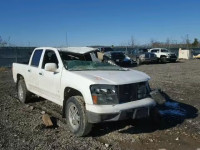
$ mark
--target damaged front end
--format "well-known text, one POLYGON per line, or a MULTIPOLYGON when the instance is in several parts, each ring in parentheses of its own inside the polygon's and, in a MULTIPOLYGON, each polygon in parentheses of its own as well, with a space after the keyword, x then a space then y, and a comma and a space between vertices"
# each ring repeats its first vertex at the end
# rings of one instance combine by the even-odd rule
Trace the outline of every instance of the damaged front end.
POLYGON ((152 90, 150 93, 151 98, 155 100, 158 105, 161 105, 165 103, 166 101, 165 97, 163 95, 161 90, 159 89, 154 89, 156 90, 152 90))

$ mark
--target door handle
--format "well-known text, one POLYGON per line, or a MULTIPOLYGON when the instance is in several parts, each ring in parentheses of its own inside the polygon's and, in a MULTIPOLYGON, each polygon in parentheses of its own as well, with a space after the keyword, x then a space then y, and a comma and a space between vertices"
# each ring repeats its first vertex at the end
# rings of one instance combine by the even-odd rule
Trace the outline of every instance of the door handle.
POLYGON ((40 71, 39 75, 43 75, 42 71, 41 73, 40 71))

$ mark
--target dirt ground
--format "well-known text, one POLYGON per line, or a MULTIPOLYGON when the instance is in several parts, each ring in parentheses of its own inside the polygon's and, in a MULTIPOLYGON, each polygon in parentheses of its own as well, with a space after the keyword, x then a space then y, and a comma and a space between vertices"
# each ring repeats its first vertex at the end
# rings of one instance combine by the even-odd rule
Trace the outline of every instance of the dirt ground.
POLYGON ((61 107, 46 100, 37 97, 33 98, 31 102, 27 104, 23 104, 18 101, 15 85, 13 82, 12 75, 10 70, 0 72, 0 149, 16 150, 29 149, 40 149, 44 150, 55 149, 106 149, 132 149, 136 150, 140 149, 147 150, 163 149, 172 150, 195 150, 200 149, 200 118, 199 114, 200 104, 200 60, 190 60, 188 61, 180 61, 176 63, 158 64, 148 64, 133 68, 144 72, 151 76, 150 84, 151 88, 160 88, 167 101, 165 105, 158 106, 161 114, 162 114, 162 119, 159 125, 154 124, 149 120, 147 119, 136 121, 131 120, 98 124, 94 126, 92 132, 86 137, 76 137, 70 133, 64 120, 61 116, 61 107), (53 128, 47 128, 43 125, 42 118, 42 111, 44 111, 52 117, 56 124, 53 128))

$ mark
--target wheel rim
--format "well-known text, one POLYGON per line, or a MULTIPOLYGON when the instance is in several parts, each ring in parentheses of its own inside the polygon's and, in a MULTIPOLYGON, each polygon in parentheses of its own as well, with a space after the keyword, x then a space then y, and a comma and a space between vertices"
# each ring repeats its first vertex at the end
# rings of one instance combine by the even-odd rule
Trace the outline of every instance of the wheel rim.
POLYGON ((21 101, 22 101, 24 96, 24 92, 21 84, 19 84, 18 89, 18 96, 21 101))
POLYGON ((80 117, 78 109, 73 103, 69 108, 69 120, 70 124, 75 131, 78 130, 78 129, 80 125, 80 117))

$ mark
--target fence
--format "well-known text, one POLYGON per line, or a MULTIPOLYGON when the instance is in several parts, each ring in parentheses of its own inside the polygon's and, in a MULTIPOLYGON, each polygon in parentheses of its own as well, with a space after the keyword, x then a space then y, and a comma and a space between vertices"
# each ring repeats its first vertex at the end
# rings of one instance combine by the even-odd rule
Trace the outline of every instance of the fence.
MULTIPOLYGON (((31 54, 35 47, 0 47, 0 67, 11 67, 12 65, 12 63, 16 62, 23 63, 28 62, 31 54)), ((200 49, 199 48, 193 49, 193 54, 196 55, 200 53, 200 49)), ((172 48, 169 50, 177 54, 178 57, 178 48, 172 48)), ((116 47, 115 50, 119 50, 124 51, 126 50, 126 48, 116 47)), ((132 50, 132 48, 128 48, 127 50, 132 50)))
POLYGON ((34 47, 0 47, 0 67, 11 67, 12 65, 12 63, 16 62, 23 63, 28 62, 31 54, 34 49, 34 47))

